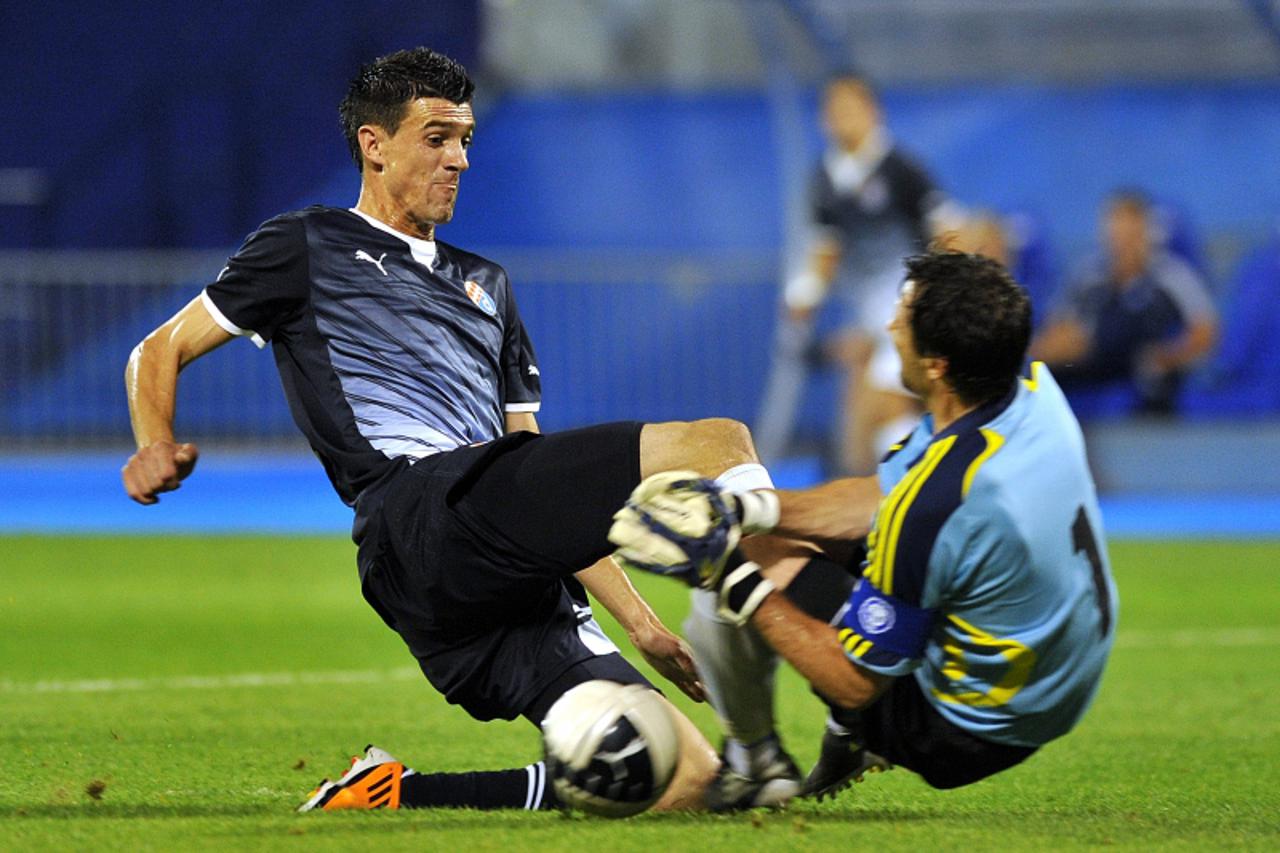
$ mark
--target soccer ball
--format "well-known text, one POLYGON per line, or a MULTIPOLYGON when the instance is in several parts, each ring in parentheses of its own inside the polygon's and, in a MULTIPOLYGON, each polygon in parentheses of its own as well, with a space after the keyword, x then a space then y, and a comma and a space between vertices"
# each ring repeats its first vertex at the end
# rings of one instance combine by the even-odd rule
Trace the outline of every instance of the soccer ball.
POLYGON ((624 817, 640 813, 660 798, 671 781, 678 758, 678 737, 671 713, 657 692, 640 684, 623 685, 612 681, 594 680, 575 686, 554 703, 542 724, 546 766, 561 804, 590 813, 610 817, 624 817))

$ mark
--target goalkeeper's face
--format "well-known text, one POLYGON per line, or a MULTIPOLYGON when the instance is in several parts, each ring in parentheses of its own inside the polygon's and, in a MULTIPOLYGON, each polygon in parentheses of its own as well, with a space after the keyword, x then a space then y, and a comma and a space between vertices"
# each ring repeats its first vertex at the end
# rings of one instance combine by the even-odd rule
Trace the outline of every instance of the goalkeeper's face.
POLYGON ((917 350, 911 326, 911 312, 915 294, 915 283, 908 279, 903 286, 896 304, 894 314, 887 327, 901 361, 901 377, 904 387, 923 398, 928 390, 928 373, 925 363, 934 359, 923 359, 917 350))

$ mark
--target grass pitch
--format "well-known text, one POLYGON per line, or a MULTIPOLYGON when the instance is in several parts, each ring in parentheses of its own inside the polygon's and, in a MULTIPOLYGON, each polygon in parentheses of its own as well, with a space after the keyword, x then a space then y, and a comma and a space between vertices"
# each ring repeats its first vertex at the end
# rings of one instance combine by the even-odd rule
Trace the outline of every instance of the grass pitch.
MULTIPOLYGON (((421 770, 491 769, 525 764, 538 756, 539 742, 527 722, 478 724, 434 694, 402 647, 359 597, 351 545, 338 538, 66 538, 0 537, 0 849, 410 849, 467 850, 1050 849, 1093 847, 1203 849, 1280 847, 1280 715, 1273 704, 1280 679, 1280 543, 1123 542, 1111 549, 1122 598, 1117 647, 1099 698, 1079 729, 1011 771, 964 790, 937 793, 903 769, 875 776, 831 803, 798 803, 786 812, 718 816, 645 815, 623 822, 545 814, 456 811, 296 815, 292 811, 319 778, 342 772, 349 756, 372 740, 421 770)), ((802 766, 813 761, 824 714, 796 676, 784 670, 779 693, 780 728, 802 766)), ((636 582, 671 625, 679 625, 687 596, 676 584, 638 577, 636 582)), ((676 700, 714 738, 713 715, 680 699, 676 700)))

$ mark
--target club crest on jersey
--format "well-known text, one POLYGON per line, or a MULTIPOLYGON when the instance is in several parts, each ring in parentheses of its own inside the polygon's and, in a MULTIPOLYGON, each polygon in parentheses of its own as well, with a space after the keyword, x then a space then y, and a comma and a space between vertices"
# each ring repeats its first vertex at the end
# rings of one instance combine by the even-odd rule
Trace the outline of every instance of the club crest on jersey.
POLYGON ((894 626, 896 619, 896 614, 891 604, 884 599, 873 596, 865 599, 859 607, 857 613, 858 622, 865 634, 880 634, 889 630, 894 626))
POLYGON ((488 293, 477 283, 468 279, 465 283, 465 289, 468 296, 477 306, 487 314, 491 316, 496 315, 496 304, 488 293))

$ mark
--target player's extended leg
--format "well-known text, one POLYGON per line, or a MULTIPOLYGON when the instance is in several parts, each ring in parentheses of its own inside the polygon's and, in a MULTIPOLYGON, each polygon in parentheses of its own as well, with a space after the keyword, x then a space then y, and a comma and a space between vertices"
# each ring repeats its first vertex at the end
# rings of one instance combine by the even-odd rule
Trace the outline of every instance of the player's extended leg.
POLYGON ((720 766, 720 761, 714 749, 699 729, 681 712, 664 697, 675 722, 680 741, 680 755, 673 778, 665 793, 651 808, 656 811, 687 810, 703 810, 706 806, 705 795, 720 766))
MULTIPOLYGON (((708 794, 709 806, 715 810, 782 805, 800 791, 800 773, 776 734, 774 723, 774 678, 779 657, 751 626, 737 627, 717 616, 715 593, 695 589, 691 596, 691 611, 683 626, 712 705, 718 714, 725 733, 723 756, 724 766, 708 794)), ((772 481, 762 466, 744 462, 717 476, 717 483, 731 491, 773 487, 772 481)))
POLYGON ((535 810, 553 808, 557 806, 542 760, 518 769, 451 773, 418 773, 382 749, 369 744, 363 756, 353 757, 349 769, 336 781, 323 780, 299 808, 300 812, 312 811, 359 810, 412 808, 470 808, 483 810, 512 809, 535 810))
MULTIPOLYGON (((612 552, 606 536, 613 514, 643 475, 680 466, 711 474, 756 459, 747 428, 732 420, 716 420, 652 425, 615 424, 550 435, 513 434, 484 447, 466 448, 424 460, 404 473, 388 490, 382 516, 391 541, 364 582, 365 597, 409 646, 435 687, 478 719, 524 715, 539 722, 545 708, 530 713, 538 673, 555 669, 566 655, 580 656, 573 639, 580 631, 577 608, 556 599, 562 580, 612 552), (467 642, 443 642, 442 633, 458 633, 460 614, 474 614, 460 636, 467 642), (554 628, 568 646, 541 637, 554 628)), ((374 768, 395 764, 375 754, 335 784, 350 788, 376 776, 400 787, 399 806, 468 806, 476 808, 545 807, 551 800, 540 763, 513 770, 460 774, 387 773, 374 768)), ((689 722, 679 715, 682 751, 675 780, 659 807, 699 807, 703 791, 719 765, 712 748, 689 722)), ((376 799, 353 794, 339 798, 365 808, 376 799)), ((332 789, 322 788, 304 808, 314 808, 332 789)), ((545 696, 556 698, 574 684, 565 684, 545 696)), ((384 795, 381 784, 371 795, 384 795)))
POLYGON ((696 471, 704 477, 717 478, 732 468, 746 464, 758 464, 758 459, 750 433, 744 424, 730 419, 712 418, 689 422, 645 423, 640 435, 640 450, 641 478, 663 471, 684 469, 696 471))

